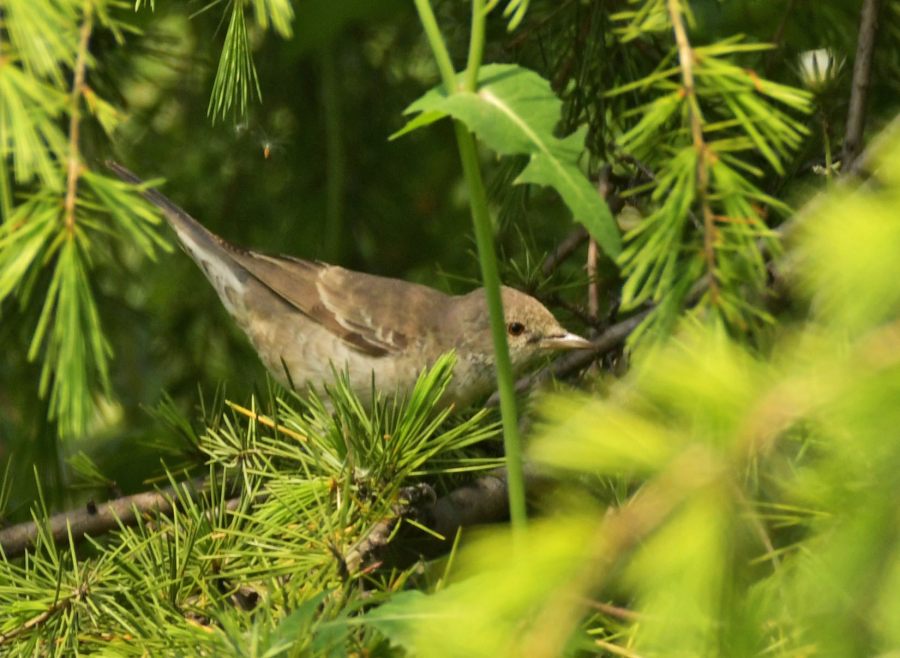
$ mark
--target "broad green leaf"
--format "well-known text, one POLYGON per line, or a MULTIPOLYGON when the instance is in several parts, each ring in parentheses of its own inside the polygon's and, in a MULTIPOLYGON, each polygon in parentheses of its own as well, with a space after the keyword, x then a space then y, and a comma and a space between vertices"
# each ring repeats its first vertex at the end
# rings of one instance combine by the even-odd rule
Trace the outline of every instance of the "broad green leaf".
POLYGON ((614 257, 621 252, 621 238, 614 219, 608 207, 578 165, 584 142, 584 128, 562 139, 553 135, 560 118, 561 101, 555 96, 548 82, 534 72, 517 66, 493 64, 480 68, 477 92, 458 91, 448 95, 442 87, 434 88, 407 108, 406 114, 416 115, 395 137, 435 121, 444 116, 451 116, 460 121, 490 148, 503 155, 528 155, 530 160, 515 182, 551 186, 561 195, 576 220, 585 226, 607 255, 614 257))

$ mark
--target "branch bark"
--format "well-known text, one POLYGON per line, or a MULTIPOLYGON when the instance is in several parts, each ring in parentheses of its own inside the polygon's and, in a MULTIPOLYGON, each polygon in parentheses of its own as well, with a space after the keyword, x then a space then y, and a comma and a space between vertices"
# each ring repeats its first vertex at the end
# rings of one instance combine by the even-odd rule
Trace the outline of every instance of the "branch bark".
POLYGON ((172 512, 180 493, 193 499, 204 489, 205 478, 179 483, 178 488, 171 486, 154 491, 125 496, 99 505, 89 504, 82 509, 65 512, 51 516, 45 523, 25 522, 0 530, 0 549, 7 559, 18 557, 35 546, 45 531, 56 545, 67 543, 70 531, 74 542, 80 542, 87 535, 102 535, 123 525, 134 525, 139 517, 147 513, 167 514, 172 512))
POLYGON ((870 85, 872 61, 878 26, 879 0, 863 0, 851 91, 842 158, 842 169, 849 174, 855 172, 859 155, 862 151, 868 91, 870 85))
POLYGON ((585 227, 579 226, 562 241, 551 254, 548 255, 542 266, 542 272, 546 277, 553 273, 557 268, 564 261, 582 244, 590 237, 585 227))
POLYGON ((91 0, 85 0, 83 20, 80 30, 79 45, 74 70, 70 101, 69 134, 69 148, 67 168, 67 178, 66 193, 64 201, 64 224, 70 235, 75 231, 75 214, 77 198, 77 187, 81 169, 79 144, 80 126, 80 102, 84 93, 89 43, 93 26, 93 5, 91 0))

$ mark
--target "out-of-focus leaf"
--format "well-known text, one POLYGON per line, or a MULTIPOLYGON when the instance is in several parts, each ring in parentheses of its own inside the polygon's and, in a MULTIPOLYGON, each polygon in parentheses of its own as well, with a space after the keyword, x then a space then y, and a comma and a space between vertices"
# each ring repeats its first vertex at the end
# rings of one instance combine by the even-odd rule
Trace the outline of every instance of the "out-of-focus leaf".
MULTIPOLYGON (((795 266, 800 283, 812 296, 817 314, 824 320, 855 333, 871 328, 896 315, 900 306, 900 261, 896 256, 900 251, 900 224, 897 220, 897 210, 900 205, 900 188, 895 184, 883 189, 880 194, 869 194, 866 190, 834 192, 816 204, 815 210, 807 216, 800 229, 803 235, 795 266)), ((900 132, 895 128, 892 134, 886 136, 872 160, 872 167, 884 173, 888 181, 897 182, 896 164, 900 159, 900 132)))
POLYGON ((544 429, 530 447, 529 454, 534 461, 551 467, 590 473, 643 475, 657 472, 685 442, 687 437, 676 437, 674 432, 622 407, 620 401, 608 402, 571 395, 555 396, 546 400, 542 406, 544 429))
POLYGON ((262 28, 267 29, 270 23, 278 34, 286 39, 292 37, 292 27, 291 23, 294 17, 293 7, 290 0, 252 0, 255 11, 256 20, 258 25, 262 28))
POLYGON ((414 656, 439 657, 484 657, 529 655, 536 642, 548 642, 547 648, 564 644, 578 629, 574 618, 562 619, 556 614, 557 606, 571 605, 587 582, 577 576, 592 552, 597 550, 596 518, 586 516, 531 524, 517 546, 506 530, 491 531, 464 548, 460 558, 465 567, 460 574, 460 580, 431 595, 412 592, 402 594, 367 614, 365 620, 414 656))
POLYGON ((675 517, 641 547, 628 566, 626 579, 637 590, 638 608, 642 614, 641 632, 635 650, 641 655, 665 655, 672 656, 705 655, 716 644, 719 630, 717 621, 729 582, 729 539, 733 531, 729 492, 707 489, 702 490, 679 508, 675 517))

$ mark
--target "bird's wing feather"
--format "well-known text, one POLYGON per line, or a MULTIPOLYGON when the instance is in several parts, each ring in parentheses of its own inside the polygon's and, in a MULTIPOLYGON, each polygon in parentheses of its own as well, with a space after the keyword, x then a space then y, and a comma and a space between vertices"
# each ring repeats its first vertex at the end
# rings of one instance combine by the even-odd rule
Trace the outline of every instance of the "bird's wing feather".
POLYGON ((438 291, 416 285, 351 271, 338 267, 285 256, 269 256, 250 251, 233 253, 233 258, 253 276, 292 306, 340 338, 352 348, 374 357, 378 357, 402 351, 409 342, 408 332, 403 326, 414 311, 420 296, 441 295, 438 291))
MULTIPOLYGON (((408 328, 410 321, 422 322, 423 308, 437 299, 435 307, 440 308, 446 296, 431 288, 351 271, 338 267, 285 256, 269 256, 236 246, 209 231, 168 198, 152 188, 141 191, 147 200, 160 207, 188 252, 200 265, 217 290, 224 304, 234 314, 228 290, 244 291, 245 287, 240 275, 226 266, 217 267, 217 263, 230 260, 278 297, 341 339, 351 348, 373 357, 379 357, 404 350, 413 331, 408 328)), ((136 184, 143 183, 140 178, 118 163, 108 162, 108 166, 123 180, 136 184)))

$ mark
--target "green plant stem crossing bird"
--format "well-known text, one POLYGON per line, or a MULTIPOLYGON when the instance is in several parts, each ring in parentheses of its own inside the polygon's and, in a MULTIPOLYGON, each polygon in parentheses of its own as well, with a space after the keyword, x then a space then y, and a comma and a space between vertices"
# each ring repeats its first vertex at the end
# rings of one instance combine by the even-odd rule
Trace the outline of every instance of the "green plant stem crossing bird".
MULTIPOLYGON (((492 391, 495 382, 493 345, 484 290, 479 288, 465 295, 451 296, 423 285, 348 270, 341 267, 287 256, 271 256, 236 246, 209 231, 160 192, 144 188, 143 197, 160 208, 184 248, 211 282, 226 309, 247 335, 265 366, 281 382, 301 389, 311 386, 319 388, 333 378, 333 369, 346 370, 352 389, 366 401, 370 396, 373 378, 378 390, 403 393, 411 389, 422 369, 432 364, 440 355, 454 350, 458 360, 444 400, 461 408, 492 391)), ((539 301, 524 293, 503 286, 502 300, 513 369, 520 370, 542 354, 557 349, 589 349, 592 343, 565 330, 539 301)), ((143 184, 135 174, 113 161, 107 164, 124 182, 143 184)))

